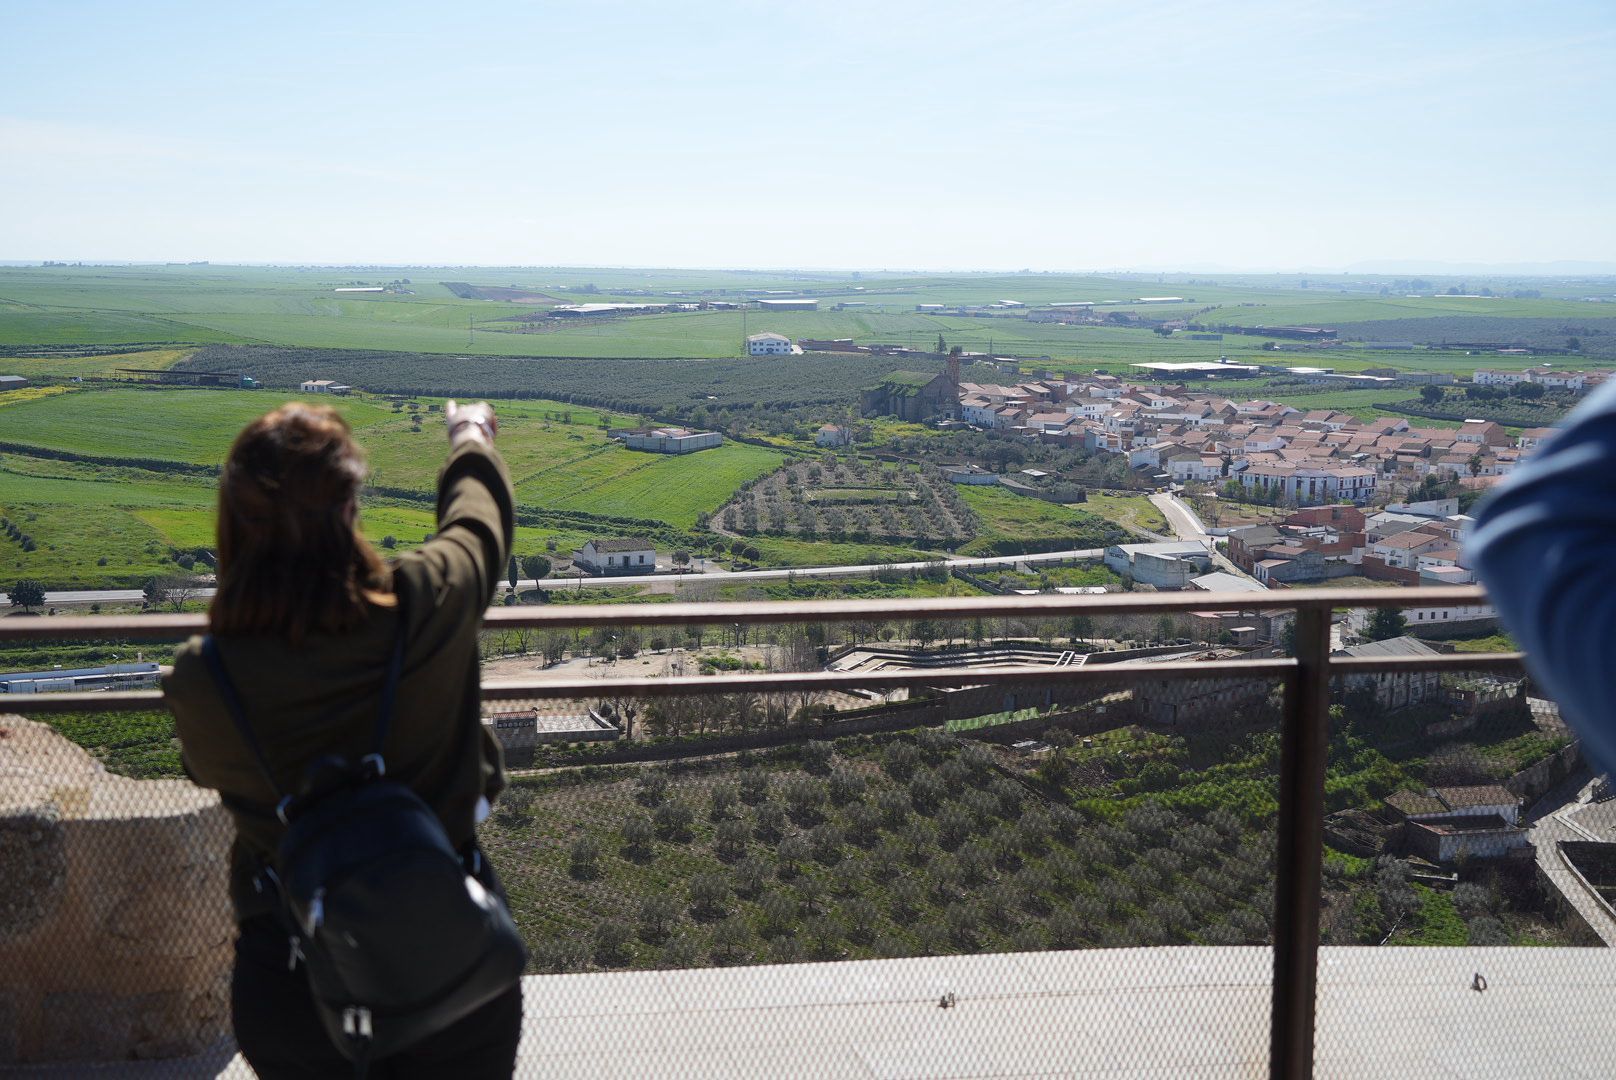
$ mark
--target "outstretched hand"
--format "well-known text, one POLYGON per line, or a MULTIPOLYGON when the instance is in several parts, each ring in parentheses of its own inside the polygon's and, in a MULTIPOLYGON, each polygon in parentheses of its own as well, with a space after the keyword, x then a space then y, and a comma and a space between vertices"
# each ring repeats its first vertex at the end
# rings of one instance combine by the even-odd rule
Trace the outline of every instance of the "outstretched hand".
POLYGON ((468 438, 477 439, 491 444, 497 432, 498 426, 493 407, 486 402, 479 402, 462 405, 451 399, 445 403, 445 416, 451 445, 456 445, 468 438))

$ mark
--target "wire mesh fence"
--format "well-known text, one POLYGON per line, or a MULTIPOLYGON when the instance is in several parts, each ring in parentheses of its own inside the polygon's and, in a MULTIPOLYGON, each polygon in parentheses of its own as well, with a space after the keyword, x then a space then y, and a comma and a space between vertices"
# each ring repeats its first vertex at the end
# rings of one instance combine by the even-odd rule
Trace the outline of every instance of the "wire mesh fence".
MULTIPOLYGON (((531 951, 518 1075, 760 1076, 1303 1075, 1271 1052, 1276 1015, 1300 1008, 1298 986, 1276 975, 1276 932, 1317 972, 1316 1075, 1593 1075, 1612 1046, 1582 1002, 1616 981, 1603 949, 1616 881, 1604 834, 1607 798, 1554 710, 1509 663, 1349 654, 1350 620, 1266 621, 1253 641, 1180 611, 1064 617, 1051 627, 905 619, 823 625, 721 623, 698 631, 622 623, 487 641, 485 726, 504 749, 511 780, 478 834, 531 951), (1314 663, 1297 634, 1331 633, 1318 811, 1285 800, 1314 663), (1301 927, 1277 923, 1298 880, 1319 892, 1301 927), (1323 858, 1297 864, 1315 827, 1323 858), (1562 1046, 1558 1017, 1583 1041, 1562 1046)), ((229 983, 235 930, 224 887, 232 827, 213 796, 184 781, 162 712, 67 713, 41 707, 34 720, 0 720, 0 881, 0 1067, 71 1076, 91 1061, 123 1061, 131 1075, 248 1075, 230 1043, 229 983)))

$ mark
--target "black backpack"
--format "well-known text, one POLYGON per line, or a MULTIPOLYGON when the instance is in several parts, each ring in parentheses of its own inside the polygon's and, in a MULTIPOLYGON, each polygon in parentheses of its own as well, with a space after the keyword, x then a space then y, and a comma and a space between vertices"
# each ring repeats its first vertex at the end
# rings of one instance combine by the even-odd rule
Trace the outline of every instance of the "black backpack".
POLYGON ((203 640, 203 653, 239 731, 279 800, 274 814, 287 826, 275 856, 260 875, 279 891, 295 960, 301 955, 316 1009, 334 1045, 362 1070, 374 1059, 389 1056, 446 1027, 510 989, 525 968, 528 954, 503 899, 479 882, 480 855, 473 846, 469 868, 454 847, 436 813, 407 785, 385 779, 384 748, 403 662, 406 627, 401 608, 399 633, 388 667, 370 753, 356 763, 331 755, 309 765, 304 792, 295 798, 280 791, 211 635, 203 640))

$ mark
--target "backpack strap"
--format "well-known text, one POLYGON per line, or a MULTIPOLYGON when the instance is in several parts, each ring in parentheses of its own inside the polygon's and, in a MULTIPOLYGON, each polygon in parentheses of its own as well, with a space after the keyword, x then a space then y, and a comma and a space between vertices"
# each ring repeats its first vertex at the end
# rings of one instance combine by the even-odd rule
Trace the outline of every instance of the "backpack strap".
POLYGON ((208 634, 203 638, 202 653, 235 725, 252 754, 259 769, 277 800, 276 815, 286 822, 285 811, 290 798, 284 794, 276 783, 267 758, 247 718, 238 693, 225 668, 214 635, 208 634))

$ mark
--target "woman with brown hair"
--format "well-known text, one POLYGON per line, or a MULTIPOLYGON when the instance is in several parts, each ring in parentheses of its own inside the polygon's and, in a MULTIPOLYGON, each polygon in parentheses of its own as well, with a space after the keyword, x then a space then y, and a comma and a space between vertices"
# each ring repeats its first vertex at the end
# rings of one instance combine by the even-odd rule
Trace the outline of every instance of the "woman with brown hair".
MULTIPOLYGON (((260 1076, 353 1076, 354 1069, 322 1028, 277 900, 264 875, 286 828, 273 812, 280 792, 298 791, 310 764, 326 754, 360 761, 375 727, 383 680, 396 646, 403 653, 384 757, 387 779, 408 785, 435 813, 450 840, 491 893, 503 895, 492 871, 476 852, 474 830, 505 783, 500 751, 480 722, 477 635, 513 538, 513 492, 493 443, 497 425, 491 406, 446 407, 451 451, 439 479, 437 532, 429 541, 388 564, 379 559, 357 528, 357 500, 367 469, 343 417, 330 407, 290 402, 249 425, 234 442, 221 474, 218 511, 218 587, 209 615, 214 650, 262 752, 262 761, 232 721, 231 707, 205 656, 202 638, 181 647, 163 689, 175 716, 186 768, 196 783, 219 790, 237 828, 231 863, 231 892, 239 927, 231 993, 237 1045, 260 1076)), ((369 1064, 379 1076, 510 1076, 513 1068, 521 1013, 519 982, 469 1015, 401 1052, 369 1064)))

